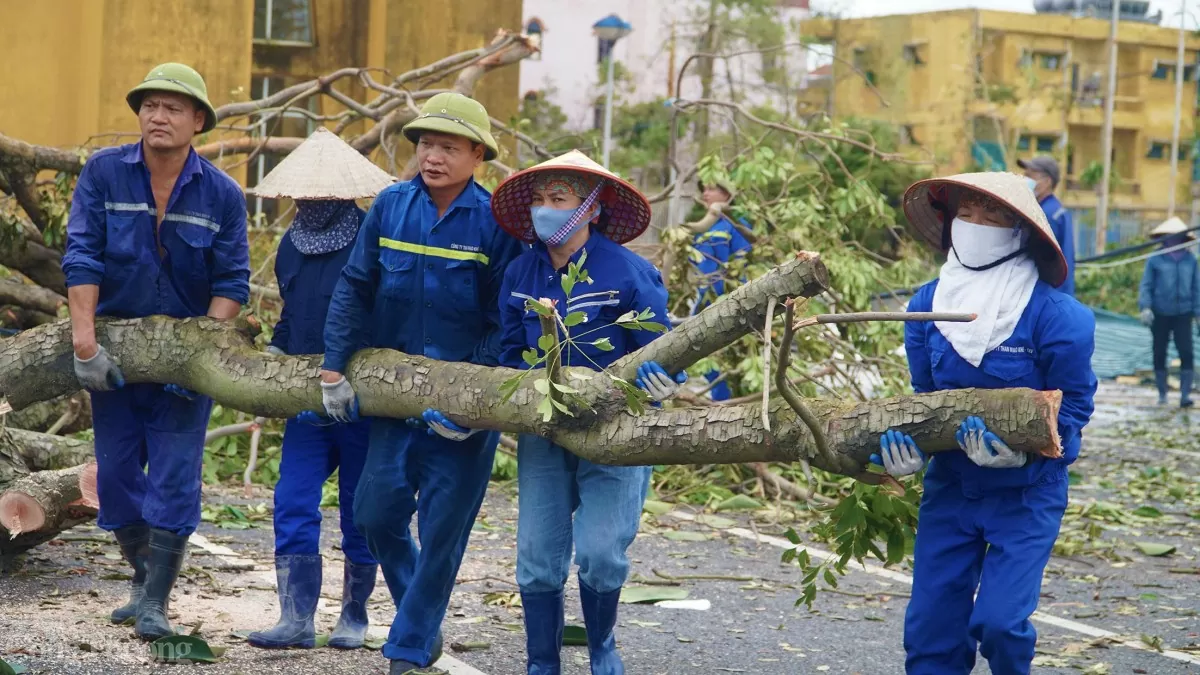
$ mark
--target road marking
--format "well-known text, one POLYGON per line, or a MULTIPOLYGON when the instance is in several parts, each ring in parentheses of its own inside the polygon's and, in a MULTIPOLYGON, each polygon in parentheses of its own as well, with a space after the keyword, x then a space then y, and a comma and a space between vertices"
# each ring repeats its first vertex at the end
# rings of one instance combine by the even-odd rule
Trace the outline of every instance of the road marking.
MULTIPOLYGON (((1032 616, 1032 620, 1095 638, 1108 638, 1120 645, 1194 665, 1200 665, 1200 659, 1189 654, 1172 650, 1158 651, 1142 643, 1101 628, 1036 611, 1032 616)), ((792 543, 782 538, 759 534, 743 528, 729 528, 721 531, 746 539, 768 544, 777 548, 788 549, 795 548, 792 543)), ((865 568, 855 566, 854 571, 860 571, 911 586, 914 581, 910 575, 888 569, 869 562, 865 568)), ((835 554, 807 545, 802 546, 812 558, 828 561, 841 558, 835 554)), ((671 511, 666 515, 689 522, 698 522, 697 518, 693 515, 677 511, 671 511)))
MULTIPOLYGON (((225 546, 219 544, 215 544, 199 533, 193 533, 189 539, 190 543, 220 559, 230 566, 245 570, 245 575, 259 577, 273 588, 276 583, 276 577, 273 572, 256 570, 254 563, 239 556, 232 550, 225 546)), ((452 675, 487 675, 487 674, 449 655, 445 655, 434 665, 447 671, 452 675)), ((376 631, 370 631, 376 635, 386 638, 386 630, 381 627, 375 627, 382 630, 381 634, 376 631)), ((318 608, 324 605, 325 599, 320 599, 318 608)))

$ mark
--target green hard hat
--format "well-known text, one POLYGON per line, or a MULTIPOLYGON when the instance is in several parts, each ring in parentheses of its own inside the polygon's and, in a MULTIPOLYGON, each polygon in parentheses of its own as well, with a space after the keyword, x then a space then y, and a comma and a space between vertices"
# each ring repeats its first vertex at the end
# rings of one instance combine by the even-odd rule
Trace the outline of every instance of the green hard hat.
POLYGON ((485 161, 494 160, 498 155, 498 146, 491 132, 490 117, 482 104, 462 94, 449 92, 435 95, 424 104, 418 117, 403 128, 404 135, 415 144, 419 140, 422 130, 465 137, 474 142, 482 143, 486 148, 484 156, 485 161))
POLYGON ((185 64, 177 63, 165 63, 154 67, 145 77, 143 81, 128 92, 126 99, 131 108, 135 113, 139 111, 142 99, 146 92, 153 91, 175 92, 189 96, 205 109, 206 120, 201 133, 212 130, 216 126, 217 118, 215 110, 208 99, 206 84, 198 72, 185 64))

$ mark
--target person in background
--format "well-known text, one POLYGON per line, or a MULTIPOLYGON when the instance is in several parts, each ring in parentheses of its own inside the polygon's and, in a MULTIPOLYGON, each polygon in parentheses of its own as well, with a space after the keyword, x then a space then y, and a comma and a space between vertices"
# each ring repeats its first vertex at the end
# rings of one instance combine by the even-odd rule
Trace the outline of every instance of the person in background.
MULTIPOLYGON (((498 225, 517 239, 533 244, 507 268, 500 298, 504 366, 528 369, 521 353, 537 349, 542 332, 540 316, 526 304, 545 298, 553 301, 560 315, 583 314, 576 333, 587 336, 569 344, 562 354, 562 365, 600 370, 651 342, 662 333, 615 324, 623 314, 651 309, 657 322, 667 316, 667 291, 657 268, 621 244, 634 239, 650 225, 650 204, 637 189, 576 150, 510 176, 497 189, 491 204, 498 225), (586 270, 592 283, 576 285, 570 295, 563 289, 563 277, 572 262, 586 270)), ((581 459, 545 438, 523 433, 518 442, 518 478, 519 498, 517 570, 527 636, 527 674, 558 675, 564 623, 564 588, 570 570, 572 543, 579 568, 580 594, 592 675, 620 675, 625 670, 613 636, 620 594, 630 567, 626 552, 636 536, 652 470, 649 466, 603 466, 581 459)), ((640 365, 637 383, 657 405, 675 395, 687 377, 683 372, 673 378, 651 360, 640 365)), ((443 420, 461 432, 468 431, 443 420)))
MULTIPOLYGON (((362 647, 368 626, 367 602, 375 585, 378 566, 353 520, 354 496, 368 451, 369 420, 348 423, 320 422, 308 411, 286 422, 278 481, 274 494, 275 555, 281 616, 274 628, 249 634, 248 643, 261 648, 312 648, 316 645, 315 615, 322 588, 322 558, 320 550, 322 488, 327 479, 338 469, 341 546, 344 556, 341 616, 327 644, 344 650, 362 647)), ((277 356, 325 353, 323 331, 331 298, 365 215, 353 200, 370 198, 396 181, 329 130, 320 127, 249 192, 265 198, 293 198, 297 214, 281 240, 274 265, 283 305, 268 351, 277 356)))
POLYGON ((1142 323, 1151 329, 1153 341, 1153 360, 1160 405, 1166 405, 1168 392, 1167 348, 1172 335, 1180 358, 1181 407, 1188 408, 1194 406, 1190 394, 1194 379, 1194 355, 1191 328, 1193 321, 1200 319, 1200 274, 1196 257, 1184 245, 1194 239, 1181 219, 1174 217, 1155 227, 1150 236, 1159 240, 1163 251, 1147 259, 1140 285, 1139 306, 1142 323))
MULTIPOLYGON (((1030 672, 1038 634, 1030 620, 1038 605, 1043 572, 1051 554, 1068 500, 1068 467, 1079 455, 1082 433, 1093 412, 1097 380, 1091 368, 1095 328, 1093 313, 1073 298, 1057 290, 1067 273, 1067 264, 1032 190, 1020 175, 999 172, 966 174, 920 181, 909 188, 903 199, 904 212, 916 233, 948 257, 937 279, 920 288, 907 307, 910 312, 974 313, 978 317, 970 323, 912 322, 905 325, 905 349, 915 393, 967 388, 1002 389, 1017 387, 1063 392, 1057 423, 1062 455, 1055 459, 1016 451, 979 415, 964 419, 956 436, 959 449, 936 454, 926 471, 915 543, 913 592, 905 617, 906 672, 910 675, 967 675, 974 668, 977 649, 988 661, 992 673, 1010 675, 1030 672)), ((881 437, 879 453, 871 458, 893 476, 913 475, 926 466, 925 456, 904 427, 890 429, 881 437)))
POLYGON ((205 435, 212 407, 211 399, 173 384, 140 383, 126 386, 119 366, 97 340, 94 317, 132 318, 162 315, 178 318, 207 316, 221 321, 235 318, 249 297, 249 256, 245 199, 240 185, 192 149, 194 136, 214 129, 217 119, 201 75, 185 64, 167 63, 154 67, 125 99, 137 116, 142 138, 136 143, 100 150, 88 157, 77 182, 68 219, 66 248, 62 263, 68 289, 76 378, 91 394, 100 507, 97 524, 113 533, 133 571, 129 603, 111 613, 113 623, 133 622, 136 635, 149 642, 175 633, 168 620, 168 600, 181 569, 188 540, 200 521, 201 472, 205 435))
POLYGON ((1050 225, 1067 265, 1067 276, 1058 290, 1074 297, 1074 287, 1075 253, 1073 224, 1070 212, 1054 194, 1061 177, 1058 161, 1048 156, 1040 156, 1029 160, 1018 160, 1018 166, 1024 170, 1026 178, 1030 181, 1041 207, 1050 225))
MULTIPOLYGON (((693 247, 700 256, 692 261, 701 278, 698 284, 697 295, 693 302, 692 315, 697 314, 725 293, 725 276, 726 268, 732 260, 743 259, 749 252, 751 244, 724 211, 734 200, 734 189, 727 183, 719 181, 709 184, 699 183, 702 200, 710 210, 721 215, 707 231, 696 234, 693 241, 693 247)), ((709 394, 713 401, 727 400, 733 395, 728 382, 721 380, 711 387, 709 394)), ((710 384, 722 376, 715 368, 704 375, 710 384)), ((742 225, 749 227, 743 220, 742 225)))
MULTIPOLYGON (((403 132, 414 145, 420 173, 411 180, 381 191, 363 222, 331 302, 325 328, 326 354, 320 375, 325 413, 336 421, 355 420, 358 415, 357 395, 346 376, 354 353, 369 347, 387 348, 444 361, 499 366, 501 333, 498 298, 505 268, 519 253, 521 244, 497 227, 490 208, 490 194, 473 179, 476 169, 499 154, 487 111, 477 101, 456 93, 440 93, 429 99, 403 132)), ((435 422, 416 429, 413 420, 373 419, 366 463, 357 491, 353 517, 380 565, 398 610, 382 652, 390 661, 390 675, 431 673, 442 652, 441 626, 471 530, 484 498, 499 437, 497 432, 461 433, 435 422), (416 514, 420 547, 412 536, 409 525, 416 514)), ((436 419, 436 411, 425 411, 426 422, 436 419)))

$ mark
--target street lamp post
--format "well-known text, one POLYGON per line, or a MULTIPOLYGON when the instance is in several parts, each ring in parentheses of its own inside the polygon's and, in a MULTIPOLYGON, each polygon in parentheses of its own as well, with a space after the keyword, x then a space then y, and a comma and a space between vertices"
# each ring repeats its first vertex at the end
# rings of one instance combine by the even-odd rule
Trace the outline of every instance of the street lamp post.
POLYGON ((607 64, 607 79, 606 102, 603 135, 603 151, 602 164, 605 168, 609 167, 611 140, 612 113, 614 89, 614 65, 613 50, 617 41, 632 32, 632 26, 613 13, 593 25, 594 35, 599 39, 607 41, 609 45, 607 64))

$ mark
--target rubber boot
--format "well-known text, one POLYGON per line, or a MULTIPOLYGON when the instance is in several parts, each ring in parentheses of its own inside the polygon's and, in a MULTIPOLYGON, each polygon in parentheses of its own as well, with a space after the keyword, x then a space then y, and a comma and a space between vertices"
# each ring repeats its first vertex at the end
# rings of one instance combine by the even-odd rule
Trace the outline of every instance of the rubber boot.
POLYGON ((439 630, 432 648, 430 660, 428 666, 422 666, 408 661, 400 660, 390 660, 389 675, 423 675, 429 673, 445 673, 441 670, 433 667, 441 658, 443 654, 443 636, 441 631, 439 630))
POLYGON ((357 565, 347 560, 344 565, 344 577, 341 615, 329 641, 329 647, 341 649, 356 649, 363 647, 369 623, 367 611, 367 602, 375 586, 378 566, 374 564, 368 565, 357 565))
POLYGON ((616 623, 620 589, 601 594, 591 589, 580 580, 580 595, 588 645, 591 671, 591 675, 624 675, 623 663, 617 650, 613 631, 616 623))
POLYGON ((537 593, 521 592, 527 648, 527 675, 561 675, 560 653, 564 628, 564 597, 563 590, 552 592, 543 592, 537 593))
POLYGON ((1168 393, 1168 371, 1164 370, 1157 370, 1155 373, 1156 386, 1159 394, 1158 405, 1166 405, 1168 393))
POLYGON ((1183 370, 1180 372, 1181 392, 1181 401, 1180 406, 1185 409, 1192 407, 1194 403, 1190 397, 1193 383, 1194 371, 1190 370, 1183 370))
POLYGON ((140 524, 114 530, 113 533, 118 542, 124 558, 133 568, 129 603, 111 612, 110 619, 114 624, 123 624, 128 621, 136 620, 139 605, 143 596, 149 553, 149 526, 140 524))
POLYGON ((269 630, 253 632, 248 637, 248 642, 253 646, 269 649, 303 648, 308 649, 315 647, 316 638, 314 620, 322 584, 322 559, 320 555, 284 555, 276 557, 277 579, 277 588, 281 609, 281 617, 275 626, 269 630))
POLYGON ((185 556, 188 537, 176 535, 168 531, 150 528, 149 553, 143 597, 139 606, 135 626, 135 635, 144 640, 151 641, 176 634, 167 619, 170 594, 178 577, 185 556))

